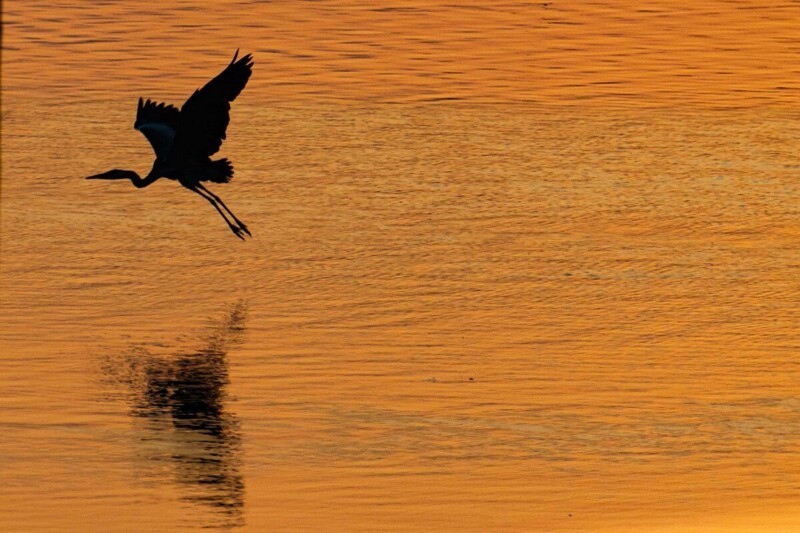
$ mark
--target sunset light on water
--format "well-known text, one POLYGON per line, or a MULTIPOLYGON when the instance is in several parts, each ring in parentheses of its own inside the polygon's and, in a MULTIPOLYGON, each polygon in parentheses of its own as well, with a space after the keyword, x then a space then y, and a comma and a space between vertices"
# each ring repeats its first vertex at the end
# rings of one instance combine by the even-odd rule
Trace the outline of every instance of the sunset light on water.
POLYGON ((624 2, 618 0, 478 3, 285 1, 59 2, 13 0, 2 3, 2 175, 0 203, 0 425, 0 531, 690 531, 800 531, 800 3, 747 0, 624 2), (227 158, 236 170, 229 183, 205 183, 250 229, 242 242, 203 196, 167 178, 140 189, 130 183, 83 179, 116 168, 147 175, 157 156, 135 124, 139 97, 179 107, 230 64, 235 51, 253 56, 252 76, 231 105, 227 135, 215 159, 227 158))

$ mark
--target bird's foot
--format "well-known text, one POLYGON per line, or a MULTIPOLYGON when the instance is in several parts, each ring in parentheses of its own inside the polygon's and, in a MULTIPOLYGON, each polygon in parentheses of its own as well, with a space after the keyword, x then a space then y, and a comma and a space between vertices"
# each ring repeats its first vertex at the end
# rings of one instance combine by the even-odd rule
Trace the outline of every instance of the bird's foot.
POLYGON ((237 222, 239 226, 248 236, 252 237, 252 235, 248 228, 247 227, 243 222, 237 220, 237 222))
POLYGON ((233 225, 229 225, 230 228, 237 237, 244 241, 245 239, 243 235, 242 229, 238 227, 233 225))

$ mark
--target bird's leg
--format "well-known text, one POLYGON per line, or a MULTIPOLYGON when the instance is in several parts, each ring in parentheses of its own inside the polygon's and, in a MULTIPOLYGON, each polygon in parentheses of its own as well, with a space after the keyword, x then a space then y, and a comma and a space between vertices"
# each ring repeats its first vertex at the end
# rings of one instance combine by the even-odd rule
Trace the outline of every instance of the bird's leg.
POLYGON ((199 189, 195 187, 189 187, 189 189, 198 194, 205 199, 211 203, 220 214, 225 221, 236 236, 243 240, 244 240, 242 233, 242 228, 236 226, 230 222, 224 212, 222 211, 213 198, 207 196, 199 189))
POLYGON ((240 228, 250 236, 252 236, 246 225, 235 216, 219 197, 209 190, 205 188, 202 184, 198 183, 196 186, 205 192, 209 195, 225 209, 230 215, 240 228))

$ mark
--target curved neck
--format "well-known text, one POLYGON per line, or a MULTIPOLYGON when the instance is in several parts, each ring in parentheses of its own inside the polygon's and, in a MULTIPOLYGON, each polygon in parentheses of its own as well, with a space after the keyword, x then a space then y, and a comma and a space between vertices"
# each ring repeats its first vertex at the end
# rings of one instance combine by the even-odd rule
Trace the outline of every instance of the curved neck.
POLYGON ((129 177, 134 186, 138 188, 142 188, 146 187, 156 181, 161 176, 152 170, 143 179, 136 172, 130 171, 129 177))

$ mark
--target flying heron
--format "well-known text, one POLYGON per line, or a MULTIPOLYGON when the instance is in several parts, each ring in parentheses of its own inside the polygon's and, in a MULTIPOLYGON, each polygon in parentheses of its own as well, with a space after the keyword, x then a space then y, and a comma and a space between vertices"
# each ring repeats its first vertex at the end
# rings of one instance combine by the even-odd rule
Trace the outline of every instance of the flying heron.
POLYGON ((153 147, 156 159, 150 172, 143 179, 135 171, 115 169, 85 178, 112 180, 129 179, 138 188, 143 188, 163 177, 177 181, 186 188, 200 195, 215 207, 236 236, 244 240, 243 233, 252 236, 246 225, 235 216, 219 197, 205 187, 201 182, 228 183, 233 176, 233 165, 225 158, 212 161, 210 157, 220 149, 229 121, 230 104, 242 91, 251 75, 253 63, 252 57, 249 53, 237 61, 238 49, 230 64, 217 76, 200 89, 195 91, 179 110, 173 106, 139 98, 134 128, 142 132, 153 147))

